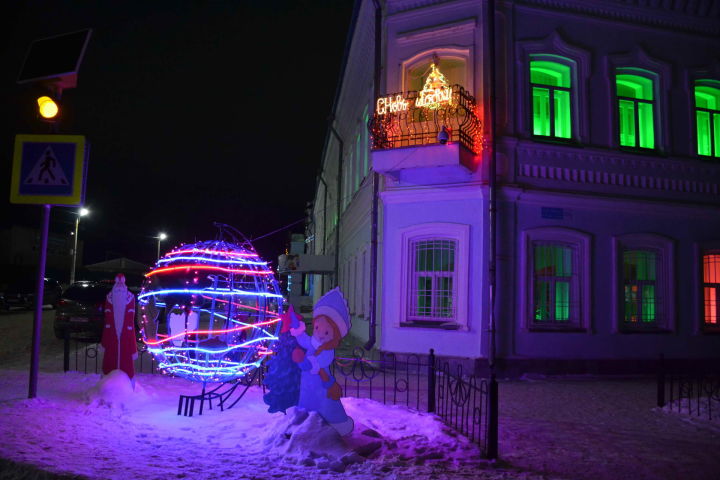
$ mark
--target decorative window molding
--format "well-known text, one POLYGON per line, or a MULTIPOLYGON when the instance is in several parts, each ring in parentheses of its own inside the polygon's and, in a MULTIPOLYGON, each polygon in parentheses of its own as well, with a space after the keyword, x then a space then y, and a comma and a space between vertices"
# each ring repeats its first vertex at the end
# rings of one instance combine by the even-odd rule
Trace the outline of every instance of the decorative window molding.
POLYGON ((617 332, 625 333, 638 332, 669 332, 675 330, 674 254, 674 243, 672 239, 654 234, 628 234, 613 237, 613 273, 614 280, 613 299, 616 315, 615 327, 617 332))
POLYGON ((591 331, 591 267, 590 260, 591 236, 583 232, 562 227, 541 227, 524 230, 521 235, 520 261, 521 277, 521 328, 527 331, 591 331))
MULTIPOLYGON (((532 61, 549 61, 559 63, 570 68, 570 81, 572 96, 570 104, 572 123, 572 132, 570 138, 579 143, 589 143, 589 120, 588 85, 590 76, 591 54, 587 51, 571 45, 564 41, 556 31, 546 38, 516 43, 516 73, 517 77, 516 92, 516 98, 521 99, 515 105, 519 131, 524 133, 527 138, 544 138, 533 136, 532 90, 531 83, 531 70, 530 65, 532 61)), ((548 137, 554 141, 556 137, 548 137)))
POLYGON ((401 251, 400 317, 396 323, 397 327, 416 327, 468 330, 468 296, 469 260, 469 244, 470 226, 465 224, 447 223, 427 223, 406 228, 400 231, 401 251), (426 262, 437 259, 436 267, 428 266, 426 262), (436 252, 441 256, 436 258, 436 252))
POLYGON ((606 73, 609 83, 608 87, 611 97, 608 103, 614 106, 612 115, 614 125, 609 131, 614 132, 614 138, 609 139, 608 144, 622 147, 619 128, 620 124, 618 105, 619 99, 616 81, 616 74, 632 74, 652 80, 653 86, 654 106, 653 110, 654 118, 654 142, 653 151, 668 151, 669 131, 669 105, 668 101, 671 84, 672 72, 669 64, 650 57, 641 47, 637 47, 629 53, 606 56, 606 73))

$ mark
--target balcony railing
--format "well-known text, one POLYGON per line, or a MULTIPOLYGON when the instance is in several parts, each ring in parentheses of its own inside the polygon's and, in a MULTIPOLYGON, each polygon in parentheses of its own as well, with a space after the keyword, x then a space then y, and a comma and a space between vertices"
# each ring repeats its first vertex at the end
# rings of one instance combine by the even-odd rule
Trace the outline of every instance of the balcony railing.
POLYGON ((479 154, 481 147, 481 123, 478 117, 476 99, 459 85, 453 85, 449 102, 440 102, 431 105, 417 106, 416 102, 419 97, 419 92, 413 91, 388 95, 377 100, 375 114, 369 125, 371 136, 371 146, 373 150, 381 150, 458 142, 474 154, 479 154), (444 128, 447 135, 446 140, 440 134, 444 128))

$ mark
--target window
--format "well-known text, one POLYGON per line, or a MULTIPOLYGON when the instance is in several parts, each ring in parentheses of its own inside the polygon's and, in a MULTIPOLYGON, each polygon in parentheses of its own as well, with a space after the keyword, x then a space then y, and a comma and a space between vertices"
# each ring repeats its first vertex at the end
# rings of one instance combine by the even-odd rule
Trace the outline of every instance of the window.
POLYGON ((568 322, 570 318, 570 312, 571 296, 574 304, 572 310, 576 309, 575 295, 571 295, 571 290, 577 290, 570 287, 576 281, 573 275, 573 251, 571 247, 551 244, 535 244, 533 248, 534 266, 534 281, 533 285, 534 297, 533 311, 534 311, 534 323, 559 323, 568 322))
POLYGON ((697 151, 698 155, 720 158, 720 89, 706 84, 712 81, 700 81, 696 83, 694 91, 696 112, 697 140, 697 151))
POLYGON ((522 235, 522 257, 521 267, 525 273, 525 281, 522 286, 523 291, 524 306, 521 310, 524 314, 523 324, 530 330, 568 330, 573 331, 584 330, 589 327, 590 309, 590 236, 585 233, 561 227, 541 227, 524 231, 522 235))
MULTIPOLYGON (((655 149, 655 108, 654 81, 650 78, 630 73, 617 73, 616 78, 616 93, 618 104, 618 125, 620 145, 626 147, 655 149)), ((624 69, 619 69, 620 72, 627 71, 624 69)))
POLYGON ((702 258, 703 296, 703 311, 704 327, 711 329, 720 329, 720 251, 704 254, 702 258))
POLYGON ((454 297, 455 273, 455 258, 456 242, 452 240, 437 239, 413 241, 411 248, 413 262, 410 289, 410 299, 409 319, 419 321, 444 321, 455 317, 454 297))
POLYGON ((623 280, 624 302, 624 322, 650 324, 657 321, 658 304, 662 300, 658 297, 657 280, 657 254, 651 251, 643 250, 625 250, 623 254, 623 280))
POLYGON ((614 238, 613 244, 616 261, 616 305, 619 316, 619 330, 624 332, 641 331, 671 331, 674 323, 674 296, 671 284, 673 277, 673 241, 657 235, 647 234, 631 234, 614 238))
POLYGON ((418 91, 422 90, 426 79, 431 69, 431 64, 435 63, 436 67, 443 73, 449 85, 453 85, 457 84, 465 86, 466 82, 466 60, 461 58, 444 57, 440 58, 434 57, 427 57, 407 69, 406 74, 406 90, 411 91, 418 91))
POLYGON ((400 260, 400 290, 401 296, 399 321, 395 324, 400 327, 418 327, 468 330, 468 318, 469 237, 470 227, 464 224, 444 223, 429 223, 408 227, 400 231, 400 239, 403 251, 400 260))
POLYGON ((539 60, 531 60, 530 65, 530 77, 532 102, 533 134, 537 136, 543 136, 567 139, 572 138, 572 129, 571 66, 553 61, 539 60))

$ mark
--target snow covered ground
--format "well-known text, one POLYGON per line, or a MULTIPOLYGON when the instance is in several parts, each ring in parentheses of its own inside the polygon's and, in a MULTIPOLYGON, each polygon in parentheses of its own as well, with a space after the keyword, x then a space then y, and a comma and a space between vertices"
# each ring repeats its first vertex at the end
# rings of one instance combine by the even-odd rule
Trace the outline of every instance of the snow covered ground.
POLYGON ((19 475, 29 464, 53 472, 102 479, 155 479, 180 478, 197 479, 336 478, 342 472, 357 479, 386 478, 511 478, 538 479, 544 477, 531 473, 509 477, 507 468, 494 469, 481 459, 477 447, 445 427, 434 416, 368 400, 344 399, 344 404, 357 425, 351 438, 342 439, 314 413, 268 414, 259 388, 252 388, 238 406, 224 412, 215 409, 190 418, 176 415, 178 396, 198 389, 187 381, 158 375, 139 375, 134 393, 122 377, 112 374, 101 381, 98 375, 45 372, 41 374, 38 398, 26 400, 27 372, 18 370, 0 371, 0 458, 13 461, 0 463, 3 472, 0 478, 12 478, 10 470, 19 475))
POLYGON ((347 398, 342 400, 357 426, 351 438, 341 439, 314 414, 268 414, 259 388, 252 388, 238 406, 222 413, 216 409, 190 418, 176 415, 178 395, 191 393, 198 388, 185 380, 156 375, 139 375, 134 393, 121 377, 52 372, 41 372, 38 399, 27 399, 27 371, 0 369, 0 459, 0 478, 33 478, 30 467, 80 478, 107 479, 197 479, 338 478, 342 475, 359 479, 542 479, 718 479, 720 432, 715 425, 684 421, 682 417, 652 408, 654 385, 650 380, 556 379, 501 382, 500 461, 494 465, 482 460, 477 447, 445 427, 432 415, 397 406, 385 406, 372 400, 347 398))

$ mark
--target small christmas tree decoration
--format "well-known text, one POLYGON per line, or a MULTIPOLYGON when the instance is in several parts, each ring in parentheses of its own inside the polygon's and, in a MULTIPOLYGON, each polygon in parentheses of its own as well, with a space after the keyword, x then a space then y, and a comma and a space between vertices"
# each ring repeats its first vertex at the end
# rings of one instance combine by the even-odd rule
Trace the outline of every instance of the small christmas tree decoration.
POLYGON ((282 325, 278 340, 273 347, 274 353, 268 360, 268 369, 264 383, 270 391, 262 398, 269 407, 268 412, 272 413, 280 411, 286 413, 287 408, 297 405, 300 392, 300 369, 292 358, 293 352, 298 346, 296 339, 290 333, 290 328, 297 328, 302 321, 302 317, 294 312, 294 307, 290 306, 288 311, 281 316, 282 325))

